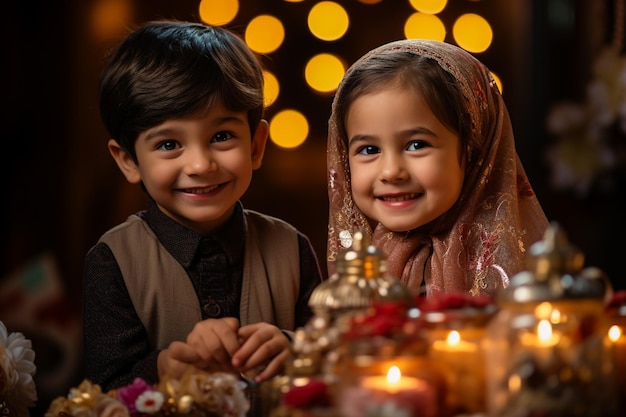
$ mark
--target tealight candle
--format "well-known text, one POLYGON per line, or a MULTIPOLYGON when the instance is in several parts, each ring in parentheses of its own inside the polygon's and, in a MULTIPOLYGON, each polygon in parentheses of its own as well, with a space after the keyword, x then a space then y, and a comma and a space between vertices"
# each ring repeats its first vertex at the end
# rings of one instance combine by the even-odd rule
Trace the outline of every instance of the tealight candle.
POLYGON ((362 385, 364 388, 389 392, 394 394, 403 391, 419 390, 424 387, 425 383, 416 378, 410 377, 402 376, 400 369, 396 366, 391 366, 386 376, 373 376, 364 378, 362 385))
POLYGON ((434 389, 425 381, 414 377, 402 375, 399 366, 391 366, 388 370, 386 375, 376 375, 363 377, 359 385, 346 388, 342 394, 340 408, 341 415, 347 417, 359 417, 370 414, 376 414, 382 410, 391 410, 413 417, 436 417, 438 412, 436 394, 434 389))

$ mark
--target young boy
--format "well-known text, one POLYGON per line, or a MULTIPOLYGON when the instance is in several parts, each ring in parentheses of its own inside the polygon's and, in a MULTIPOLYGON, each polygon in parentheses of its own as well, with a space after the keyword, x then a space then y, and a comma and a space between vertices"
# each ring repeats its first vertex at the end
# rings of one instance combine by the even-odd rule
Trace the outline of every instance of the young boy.
POLYGON ((237 36, 224 29, 192 22, 151 22, 132 33, 117 47, 104 71, 100 87, 100 113, 111 137, 107 147, 128 182, 141 185, 150 198, 149 207, 103 235, 86 256, 84 283, 84 345, 86 377, 108 390, 131 383, 138 376, 153 384, 164 374, 180 376, 189 364, 203 369, 239 372, 257 371, 256 380, 260 382, 278 373, 290 351, 288 331, 304 325, 312 315, 307 303, 312 290, 322 280, 319 264, 308 238, 281 220, 244 209, 239 201, 251 182, 252 172, 261 166, 269 126, 263 118, 263 81, 261 63, 237 36))

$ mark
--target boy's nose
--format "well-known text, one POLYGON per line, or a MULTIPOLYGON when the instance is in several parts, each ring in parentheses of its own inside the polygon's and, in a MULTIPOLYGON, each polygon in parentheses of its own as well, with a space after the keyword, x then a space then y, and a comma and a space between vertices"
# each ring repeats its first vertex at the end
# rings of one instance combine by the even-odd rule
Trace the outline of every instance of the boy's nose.
POLYGON ((214 159, 209 151, 203 150, 197 150, 193 151, 189 151, 187 160, 185 164, 185 173, 188 175, 201 175, 216 170, 217 165, 214 159))

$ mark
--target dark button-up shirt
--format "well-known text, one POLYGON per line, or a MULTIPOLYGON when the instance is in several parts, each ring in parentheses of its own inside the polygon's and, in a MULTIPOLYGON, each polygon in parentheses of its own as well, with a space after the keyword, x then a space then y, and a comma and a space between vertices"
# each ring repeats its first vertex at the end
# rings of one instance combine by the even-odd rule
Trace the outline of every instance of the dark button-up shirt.
MULTIPOLYGON (((85 377, 98 384, 105 390, 129 384, 136 377, 140 377, 151 383, 158 382, 157 363, 158 350, 151 350, 145 328, 136 313, 119 268, 109 247, 103 243, 98 243, 87 254, 85 263, 83 324, 85 363, 85 377)), ((234 213, 227 223, 210 235, 202 236, 178 223, 161 212, 152 201, 147 210, 137 213, 151 228, 162 244, 184 268, 192 281, 200 302, 203 318, 238 317, 243 273, 245 234, 243 207, 238 202, 234 213)), ((307 301, 313 290, 321 281, 320 267, 314 251, 307 237, 298 232, 300 260, 300 290, 295 313, 295 327, 303 327, 312 315, 307 301)))

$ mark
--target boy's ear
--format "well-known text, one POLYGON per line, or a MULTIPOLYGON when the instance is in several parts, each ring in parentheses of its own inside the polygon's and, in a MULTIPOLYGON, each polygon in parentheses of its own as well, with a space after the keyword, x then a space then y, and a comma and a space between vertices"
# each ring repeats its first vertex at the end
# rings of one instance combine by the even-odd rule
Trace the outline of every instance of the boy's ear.
POLYGON ((122 148, 115 139, 110 139, 108 143, 108 148, 111 155, 126 178, 129 183, 136 184, 141 182, 141 176, 137 165, 131 156, 124 150, 122 148))
POLYGON ((252 166, 254 170, 260 168, 264 154, 268 138, 269 129, 268 124, 266 120, 262 119, 259 124, 252 139, 251 150, 252 166))

